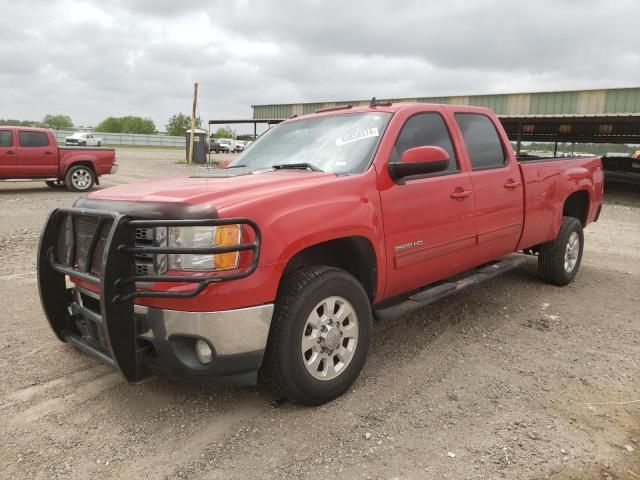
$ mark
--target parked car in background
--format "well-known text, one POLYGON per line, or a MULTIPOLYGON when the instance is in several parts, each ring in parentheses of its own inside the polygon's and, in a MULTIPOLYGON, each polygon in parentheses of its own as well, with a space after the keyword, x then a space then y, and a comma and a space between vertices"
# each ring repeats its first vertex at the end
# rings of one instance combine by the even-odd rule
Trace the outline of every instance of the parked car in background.
POLYGON ((95 183, 99 183, 99 176, 106 174, 114 174, 117 170, 115 150, 106 148, 96 149, 68 148, 58 147, 55 136, 51 130, 34 128, 1 126, 0 131, 0 181, 14 181, 37 180, 44 181, 50 187, 66 187, 71 190, 83 192, 91 189, 95 183))
MULTIPOLYGON (((165 179, 112 187, 78 199, 73 207, 53 210, 42 235, 38 265, 40 297, 52 329, 59 338, 119 369, 127 380, 136 384, 153 374, 202 382, 255 383, 260 368, 278 396, 315 406, 333 399, 348 390, 365 364, 375 317, 382 321, 405 314, 528 262, 514 251, 537 256, 542 280, 560 286, 569 284, 578 272, 583 252, 583 228, 599 218, 603 189, 601 158, 555 158, 516 160, 500 120, 487 108, 419 103, 339 109, 288 119, 267 132, 226 168, 194 173, 190 177, 165 179)), ((564 293, 575 296, 579 284, 564 293)))
POLYGON ((239 140, 235 142, 235 146, 233 150, 234 152, 239 153, 243 151, 244 151, 245 145, 246 144, 242 141, 239 140))
POLYGON ((220 139, 218 140, 219 146, 219 151, 227 153, 229 153, 233 150, 234 146, 231 142, 233 142, 229 139, 220 139))
POLYGON ((219 141, 214 138, 211 138, 209 148, 210 152, 218 153, 222 150, 220 150, 220 145, 219 141))
POLYGON ((70 146, 92 146, 101 147, 103 139, 95 136, 89 132, 75 132, 74 134, 65 138, 65 145, 70 146))
POLYGON ((632 156, 615 155, 608 155, 603 157, 602 156, 602 161, 606 182, 613 182, 611 181, 636 185, 640 185, 640 159, 632 156))

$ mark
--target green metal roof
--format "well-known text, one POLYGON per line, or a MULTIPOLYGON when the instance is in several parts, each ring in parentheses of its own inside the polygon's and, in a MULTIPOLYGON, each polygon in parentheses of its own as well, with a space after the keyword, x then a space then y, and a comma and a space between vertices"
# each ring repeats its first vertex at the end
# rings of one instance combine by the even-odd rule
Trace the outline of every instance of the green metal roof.
MULTIPOLYGON (((563 116, 601 116, 640 115, 640 87, 606 89, 503 94, 487 95, 476 95, 377 99, 381 101, 435 103, 480 106, 490 108, 499 116, 517 118, 563 116)), ((254 119, 262 119, 287 118, 291 116, 311 113, 319 109, 348 104, 355 105, 368 105, 370 100, 337 101, 286 104, 252 105, 254 119)))

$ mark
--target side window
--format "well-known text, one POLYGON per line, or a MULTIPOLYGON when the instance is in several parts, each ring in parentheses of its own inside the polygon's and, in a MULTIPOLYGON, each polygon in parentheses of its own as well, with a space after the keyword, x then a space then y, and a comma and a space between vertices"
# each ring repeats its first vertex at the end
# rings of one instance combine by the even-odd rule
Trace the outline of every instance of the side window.
POLYGON ((390 162, 400 162, 403 152, 408 149, 420 146, 437 146, 443 148, 449 155, 450 160, 448 169, 444 173, 460 171, 449 133, 445 123, 441 115, 432 111, 431 113, 425 113, 417 114, 408 119, 404 125, 396 141, 391 157, 390 162))
POLYGON ((43 132, 27 131, 19 131, 19 143, 21 147, 31 148, 44 147, 49 145, 49 140, 47 134, 43 132))
POLYGON ((473 170, 478 170, 501 167, 505 165, 506 159, 501 142, 495 127, 491 120, 486 115, 478 114, 456 113, 455 117, 461 131, 469 154, 472 167, 473 170))
POLYGON ((0 147, 9 147, 13 146, 13 142, 12 131, 10 130, 0 130, 0 147))

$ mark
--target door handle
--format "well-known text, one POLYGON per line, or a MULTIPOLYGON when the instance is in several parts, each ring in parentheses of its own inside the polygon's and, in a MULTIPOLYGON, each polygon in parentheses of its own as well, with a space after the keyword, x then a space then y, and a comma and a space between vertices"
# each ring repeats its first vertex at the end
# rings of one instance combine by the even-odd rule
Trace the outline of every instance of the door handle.
POLYGON ((9 155, 13 155, 16 153, 12 151, 7 151, 6 154, 9 155))
POLYGON ((521 182, 517 181, 509 180, 508 182, 504 184, 504 187, 508 189, 513 189, 519 187, 521 184, 521 182))
POLYGON ((47 151, 43 154, 48 155, 53 155, 53 152, 47 151))
POLYGON ((472 192, 468 190, 457 190, 450 194, 450 197, 454 199, 462 199, 468 197, 472 194, 472 192))

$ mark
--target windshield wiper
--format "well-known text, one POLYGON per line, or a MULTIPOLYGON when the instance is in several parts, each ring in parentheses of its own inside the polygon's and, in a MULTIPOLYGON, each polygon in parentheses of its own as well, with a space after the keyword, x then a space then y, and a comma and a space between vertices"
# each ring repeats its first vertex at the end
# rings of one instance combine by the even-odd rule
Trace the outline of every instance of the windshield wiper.
POLYGON ((224 167, 225 169, 236 168, 240 168, 245 167, 247 166, 243 164, 239 164, 237 165, 232 165, 224 167))
POLYGON ((284 169, 305 169, 310 170, 316 172, 323 172, 325 171, 314 165, 309 163, 304 162, 302 163, 297 163, 283 164, 273 165, 272 168, 277 170, 284 169))

